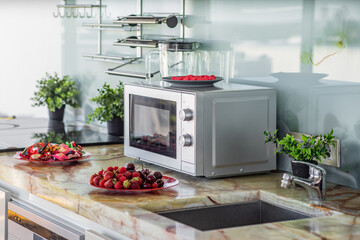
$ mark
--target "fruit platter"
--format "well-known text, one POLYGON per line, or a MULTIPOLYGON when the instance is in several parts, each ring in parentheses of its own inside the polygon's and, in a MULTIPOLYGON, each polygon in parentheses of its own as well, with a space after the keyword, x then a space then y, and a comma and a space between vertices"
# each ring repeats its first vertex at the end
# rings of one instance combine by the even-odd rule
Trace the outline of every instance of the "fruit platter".
POLYGON ((216 80, 216 77, 213 75, 206 75, 196 76, 192 75, 188 75, 186 76, 175 76, 171 77, 171 80, 175 80, 192 81, 201 81, 216 80))
POLYGON ((22 152, 18 152, 13 156, 18 159, 38 163, 60 163, 76 161, 90 157, 92 155, 89 153, 84 151, 81 146, 77 144, 73 141, 69 142, 63 143, 60 144, 42 142, 36 143, 26 148, 22 152))
POLYGON ((193 75, 188 75, 186 76, 182 76, 162 77, 163 81, 165 81, 169 83, 173 86, 202 87, 207 86, 211 86, 215 83, 223 80, 223 78, 221 77, 217 77, 213 75, 201 75, 197 76, 193 75))
POLYGON ((90 185, 98 188, 124 192, 146 192, 164 189, 176 186, 180 182, 172 177, 163 176, 161 172, 157 171, 153 172, 148 169, 135 170, 135 165, 132 163, 128 163, 122 167, 114 166, 116 167, 109 167, 105 170, 101 170, 97 173, 92 175, 90 179, 90 185))

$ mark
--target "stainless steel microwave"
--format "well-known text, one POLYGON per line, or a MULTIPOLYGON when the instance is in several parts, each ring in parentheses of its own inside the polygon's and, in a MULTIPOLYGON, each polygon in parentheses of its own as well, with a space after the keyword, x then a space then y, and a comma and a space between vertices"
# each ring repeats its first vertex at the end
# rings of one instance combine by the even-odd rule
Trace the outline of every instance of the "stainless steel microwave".
POLYGON ((152 83, 129 83, 125 85, 124 98, 125 113, 124 136, 124 143, 125 155, 194 176, 203 176, 211 178, 262 172, 276 169, 276 161, 271 144, 264 144, 264 130, 274 131, 276 127, 276 91, 271 88, 237 84, 217 83, 211 87, 173 87, 163 81, 152 83))

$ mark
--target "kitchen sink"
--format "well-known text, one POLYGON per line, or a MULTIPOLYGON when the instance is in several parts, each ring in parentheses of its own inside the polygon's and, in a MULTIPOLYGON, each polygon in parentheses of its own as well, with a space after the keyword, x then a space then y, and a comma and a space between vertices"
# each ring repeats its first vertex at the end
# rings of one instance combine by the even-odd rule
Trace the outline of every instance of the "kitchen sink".
POLYGON ((249 202, 225 205, 218 205, 187 209, 166 211, 167 212, 156 212, 158 214, 176 221, 203 231, 225 228, 235 227, 259 224, 274 222, 294 220, 314 217, 297 211, 286 208, 273 205, 263 201, 254 201, 249 202))

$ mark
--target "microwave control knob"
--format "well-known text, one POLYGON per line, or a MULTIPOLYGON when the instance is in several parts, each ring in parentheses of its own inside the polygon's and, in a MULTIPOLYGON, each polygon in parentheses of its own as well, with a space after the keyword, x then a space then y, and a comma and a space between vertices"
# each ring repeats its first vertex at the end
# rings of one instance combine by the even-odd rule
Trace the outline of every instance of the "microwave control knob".
POLYGON ((180 136, 179 140, 180 144, 184 147, 188 147, 192 145, 192 138, 189 134, 185 134, 185 135, 180 136))
POLYGON ((182 109, 180 112, 179 116, 182 121, 188 121, 192 120, 193 116, 193 112, 192 110, 187 108, 188 109, 182 109))

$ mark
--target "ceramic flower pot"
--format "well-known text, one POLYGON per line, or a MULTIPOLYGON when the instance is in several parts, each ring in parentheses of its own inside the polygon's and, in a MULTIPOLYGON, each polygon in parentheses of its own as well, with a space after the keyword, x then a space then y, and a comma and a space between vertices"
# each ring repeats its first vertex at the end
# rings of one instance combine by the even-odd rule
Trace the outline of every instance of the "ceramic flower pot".
POLYGON ((107 127, 108 133, 109 135, 118 136, 123 136, 124 134, 124 124, 123 119, 120 118, 120 117, 116 117, 110 121, 107 121, 107 127))
MULTIPOLYGON (((292 171, 294 176, 300 177, 306 179, 308 178, 310 174, 309 173, 309 166, 305 164, 302 164, 301 161, 291 161, 292 171)), ((318 165, 318 162, 313 160, 313 161, 310 162, 311 164, 318 165)))
POLYGON ((54 120, 50 119, 48 125, 48 132, 51 133, 49 132, 54 132, 56 134, 65 134, 65 126, 63 121, 54 120))
POLYGON ((61 109, 57 108, 56 107, 54 112, 49 110, 49 118, 50 120, 61 121, 61 122, 63 121, 64 113, 65 105, 64 105, 60 108, 61 109))

